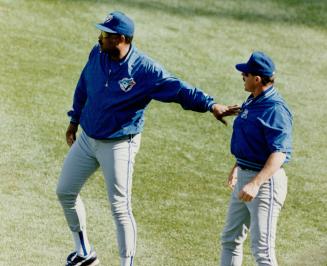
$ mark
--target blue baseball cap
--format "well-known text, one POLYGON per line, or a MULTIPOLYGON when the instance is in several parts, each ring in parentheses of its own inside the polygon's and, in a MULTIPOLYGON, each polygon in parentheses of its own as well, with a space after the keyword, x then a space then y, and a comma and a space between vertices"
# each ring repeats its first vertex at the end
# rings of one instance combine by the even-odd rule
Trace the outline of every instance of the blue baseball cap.
POLYGON ((102 31, 110 33, 114 33, 132 37, 134 33, 134 22, 128 17, 123 13, 119 11, 115 11, 109 14, 108 14, 103 23, 96 24, 96 28, 97 28, 102 31))
POLYGON ((271 58, 269 57, 264 53, 259 51, 254 51, 256 52, 253 52, 247 63, 243 63, 237 64, 235 65, 236 69, 244 73, 250 73, 262 76, 271 77, 275 74, 275 66, 271 58))

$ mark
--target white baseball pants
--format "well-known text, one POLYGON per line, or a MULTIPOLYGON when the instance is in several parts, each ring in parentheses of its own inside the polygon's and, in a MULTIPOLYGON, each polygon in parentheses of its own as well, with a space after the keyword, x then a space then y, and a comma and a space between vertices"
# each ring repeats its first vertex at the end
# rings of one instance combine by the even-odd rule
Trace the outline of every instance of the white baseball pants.
POLYGON ((134 160, 140 146, 141 136, 140 134, 120 140, 98 140, 88 137, 83 131, 80 136, 72 146, 64 162, 57 188, 57 196, 63 208, 65 216, 71 231, 76 232, 80 232, 86 229, 86 218, 84 206, 79 194, 83 186, 87 180, 96 170, 100 166, 104 176, 110 204, 113 217, 116 223, 119 252, 121 258, 127 258, 131 257, 131 265, 135 254, 137 233, 136 224, 133 216, 131 203, 132 179, 134 160))
POLYGON ((243 254, 243 243, 246 238, 248 230, 250 230, 252 252, 256 260, 257 265, 262 266, 277 266, 277 262, 275 254, 275 243, 277 223, 278 216, 285 200, 287 192, 287 177, 284 170, 280 169, 266 182, 260 188, 258 194, 251 202, 245 202, 238 199, 238 194, 241 188, 251 180, 258 172, 250 170, 243 170, 238 167, 238 179, 231 197, 226 223, 221 238, 222 243, 221 266, 241 266, 243 254))

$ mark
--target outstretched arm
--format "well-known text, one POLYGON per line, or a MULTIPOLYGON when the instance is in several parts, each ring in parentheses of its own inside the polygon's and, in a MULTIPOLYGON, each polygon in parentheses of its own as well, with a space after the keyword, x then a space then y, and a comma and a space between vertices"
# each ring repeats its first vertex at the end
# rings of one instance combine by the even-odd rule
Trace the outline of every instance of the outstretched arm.
POLYGON ((198 112, 204 112, 211 111, 216 118, 227 126, 227 122, 222 118, 226 116, 234 115, 240 112, 240 107, 236 105, 230 106, 221 105, 216 103, 213 98, 201 90, 192 86, 186 82, 175 77, 158 65, 153 65, 149 68, 150 76, 150 80, 154 80, 154 84, 150 98, 164 102, 172 102, 179 103, 183 109, 188 110, 192 110, 198 112))

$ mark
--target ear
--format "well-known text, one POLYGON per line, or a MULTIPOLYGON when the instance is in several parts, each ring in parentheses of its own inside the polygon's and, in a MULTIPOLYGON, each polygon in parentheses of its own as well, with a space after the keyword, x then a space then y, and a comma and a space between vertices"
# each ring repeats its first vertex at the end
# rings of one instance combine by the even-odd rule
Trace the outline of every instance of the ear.
POLYGON ((124 35, 120 35, 119 38, 119 43, 125 43, 126 41, 126 39, 124 35))
POLYGON ((255 76, 255 80, 257 83, 261 83, 262 80, 260 76, 255 76))

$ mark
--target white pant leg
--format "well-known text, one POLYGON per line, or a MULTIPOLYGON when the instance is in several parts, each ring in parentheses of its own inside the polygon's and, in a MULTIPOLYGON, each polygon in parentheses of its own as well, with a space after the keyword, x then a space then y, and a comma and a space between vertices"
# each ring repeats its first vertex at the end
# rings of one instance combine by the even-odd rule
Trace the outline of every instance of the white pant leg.
POLYGON ((228 212, 225 224, 221 237, 222 251, 221 250, 220 266, 241 266, 243 259, 243 243, 246 239, 249 230, 250 224, 250 213, 246 205, 246 203, 238 198, 238 194, 241 188, 246 184, 247 180, 241 179, 243 178, 238 178, 237 182, 231 196, 229 205, 228 212))
POLYGON ((136 225, 132 211, 131 199, 132 187, 132 177, 135 158, 140 146, 141 135, 139 134, 128 140, 111 141, 101 140, 97 141, 97 150, 96 155, 105 177, 109 200, 113 217, 115 221, 117 230, 117 235, 120 257, 126 258, 135 256, 137 232, 136 225))
POLYGON ((80 136, 70 149, 67 156, 64 161, 56 192, 59 200, 63 208, 65 216, 71 231, 78 232, 85 230, 86 226, 86 218, 84 205, 79 195, 80 190, 92 173, 98 168, 98 164, 96 158, 94 157, 93 144, 83 131, 80 136))
POLYGON ((256 260, 258 266, 276 266, 278 265, 275 253, 275 243, 277 227, 277 222, 279 214, 285 200, 287 192, 287 177, 283 169, 279 169, 270 179, 261 186, 257 196, 254 200, 247 204, 251 215, 251 224, 250 228, 251 236, 251 242, 252 252, 256 260))
POLYGON ((259 192, 255 199, 248 203, 238 200, 238 193, 241 188, 253 178, 257 173, 256 171, 238 169, 238 179, 232 195, 225 227, 222 236, 222 245, 223 247, 221 259, 221 265, 225 266, 237 266, 242 264, 242 244, 246 236, 246 229, 250 226, 252 252, 255 257, 256 261, 259 266, 277 266, 277 262, 275 254, 275 244, 278 216, 287 194, 287 177, 283 169, 279 169, 269 181, 265 183, 260 187, 259 192))

